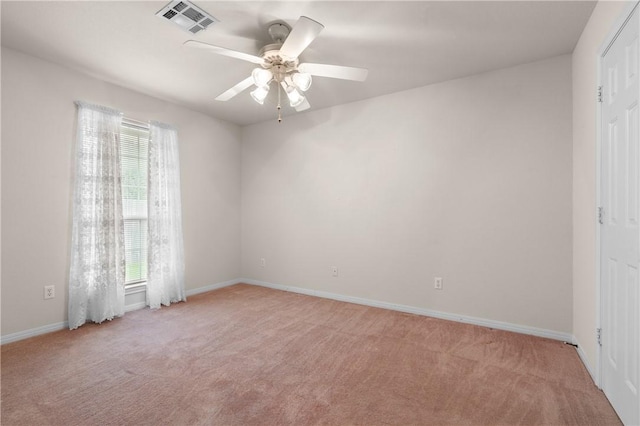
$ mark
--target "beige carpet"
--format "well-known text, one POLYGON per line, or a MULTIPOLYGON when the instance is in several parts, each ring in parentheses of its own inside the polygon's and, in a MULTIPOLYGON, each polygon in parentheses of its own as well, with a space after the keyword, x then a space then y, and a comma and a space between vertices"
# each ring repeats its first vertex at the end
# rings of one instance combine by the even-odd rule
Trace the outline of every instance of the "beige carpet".
POLYGON ((401 425, 446 424, 508 425, 621 424, 603 394, 595 387, 573 347, 555 341, 241 284, 192 297, 188 301, 155 311, 139 310, 102 325, 88 324, 75 331, 61 331, 2 346, 1 371, 2 425, 231 425, 290 425, 324 424, 401 425))

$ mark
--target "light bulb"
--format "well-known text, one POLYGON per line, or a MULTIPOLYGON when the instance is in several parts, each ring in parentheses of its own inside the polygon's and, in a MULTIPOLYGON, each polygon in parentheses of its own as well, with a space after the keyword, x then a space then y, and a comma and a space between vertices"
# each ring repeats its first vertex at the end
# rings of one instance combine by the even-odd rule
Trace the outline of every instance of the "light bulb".
POLYGON ((260 86, 262 87, 258 87, 250 93, 250 94, 254 100, 258 103, 262 105, 267 96, 269 92, 269 86, 260 86))
POLYGON ((292 78, 293 82, 297 87, 298 89, 302 91, 306 91, 310 88, 312 81, 311 75, 307 73, 302 73, 298 72, 298 73, 293 74, 292 78))
POLYGON ((286 92, 290 102, 290 106, 295 108, 296 107, 303 103, 305 99, 303 95, 294 87, 293 86, 289 86, 286 88, 286 92))
POLYGON ((272 72, 269 70, 261 68, 255 68, 252 72, 252 77, 255 85, 259 87, 267 86, 271 80, 273 76, 272 72))

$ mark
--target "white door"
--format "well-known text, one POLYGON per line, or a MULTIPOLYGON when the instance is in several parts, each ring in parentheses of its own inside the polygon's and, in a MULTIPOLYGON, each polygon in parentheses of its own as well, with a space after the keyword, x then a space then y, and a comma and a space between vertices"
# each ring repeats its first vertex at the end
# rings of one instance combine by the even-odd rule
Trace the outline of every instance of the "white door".
POLYGON ((640 421, 640 375, 639 371, 640 309, 639 275, 640 257, 639 201, 640 197, 639 153, 639 112, 638 103, 640 87, 638 80, 638 12, 637 8, 602 59, 602 110, 601 197, 603 210, 601 234, 601 291, 602 310, 601 321, 602 333, 601 366, 603 390, 623 422, 628 425, 638 425, 640 421))

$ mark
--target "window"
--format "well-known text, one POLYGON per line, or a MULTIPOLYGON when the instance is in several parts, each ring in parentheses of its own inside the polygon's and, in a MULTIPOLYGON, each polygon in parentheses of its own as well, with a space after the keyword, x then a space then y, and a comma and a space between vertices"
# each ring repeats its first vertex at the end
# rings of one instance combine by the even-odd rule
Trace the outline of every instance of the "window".
POLYGON ((120 136, 121 150, 121 166, 123 209, 125 244, 125 259, 126 265, 125 286, 146 282, 147 276, 147 182, 149 128, 141 124, 136 124, 125 118, 122 123, 120 136))

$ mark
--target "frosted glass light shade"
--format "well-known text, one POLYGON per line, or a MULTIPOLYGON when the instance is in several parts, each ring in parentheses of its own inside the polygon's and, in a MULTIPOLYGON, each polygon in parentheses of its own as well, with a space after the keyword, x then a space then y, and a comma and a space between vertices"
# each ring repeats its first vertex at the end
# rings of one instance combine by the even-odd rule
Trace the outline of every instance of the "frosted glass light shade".
POLYGON ((250 93, 250 94, 254 100, 258 103, 262 105, 267 96, 269 92, 269 86, 260 86, 262 87, 258 87, 250 93))
POLYGON ((252 72, 252 77, 255 85, 259 87, 267 86, 271 80, 273 76, 272 72, 269 70, 261 68, 255 68, 252 72))
POLYGON ((293 82, 299 90, 303 91, 303 92, 308 90, 310 88, 312 81, 311 75, 307 73, 295 73, 292 77, 293 82))
POLYGON ((295 108, 296 107, 303 103, 305 99, 303 95, 294 87, 292 86, 288 86, 286 90, 286 92, 290 102, 290 106, 295 108))

